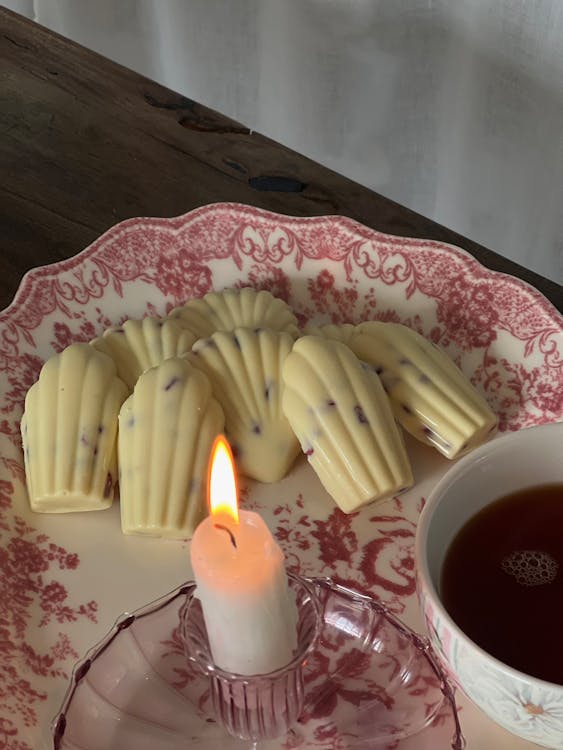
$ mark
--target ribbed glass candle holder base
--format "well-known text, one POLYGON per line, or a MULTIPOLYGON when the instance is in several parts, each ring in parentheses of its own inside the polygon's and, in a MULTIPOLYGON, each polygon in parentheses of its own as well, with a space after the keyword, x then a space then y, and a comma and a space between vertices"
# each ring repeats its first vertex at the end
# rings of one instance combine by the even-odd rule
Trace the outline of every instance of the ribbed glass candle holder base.
POLYGON ((226 672, 213 663, 201 606, 196 594, 187 600, 180 615, 181 633, 185 646, 187 657, 209 677, 212 700, 216 718, 232 736, 256 742, 281 736, 286 733, 299 717, 303 707, 304 697, 303 671, 308 655, 314 647, 321 625, 321 613, 314 589, 308 582, 292 574, 288 574, 290 589, 295 597, 298 615, 297 634, 297 647, 291 662, 276 671, 262 675, 239 675, 226 672))

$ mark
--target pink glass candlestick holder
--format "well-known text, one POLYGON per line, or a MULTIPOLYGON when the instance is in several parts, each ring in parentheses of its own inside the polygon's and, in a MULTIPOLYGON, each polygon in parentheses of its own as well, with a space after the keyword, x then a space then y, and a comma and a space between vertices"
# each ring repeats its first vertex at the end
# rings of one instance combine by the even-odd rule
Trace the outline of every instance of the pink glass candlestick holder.
POLYGON ((286 733, 300 716, 304 702, 304 685, 303 672, 308 656, 314 647, 319 633, 321 622, 320 607, 314 590, 310 583, 292 574, 288 574, 290 590, 294 595, 298 613, 297 634, 297 647, 292 660, 283 667, 268 674, 248 676, 229 673, 213 663, 201 606, 196 594, 187 600, 180 614, 181 630, 187 657, 209 678, 212 701, 216 719, 232 736, 255 742, 280 736, 286 733))

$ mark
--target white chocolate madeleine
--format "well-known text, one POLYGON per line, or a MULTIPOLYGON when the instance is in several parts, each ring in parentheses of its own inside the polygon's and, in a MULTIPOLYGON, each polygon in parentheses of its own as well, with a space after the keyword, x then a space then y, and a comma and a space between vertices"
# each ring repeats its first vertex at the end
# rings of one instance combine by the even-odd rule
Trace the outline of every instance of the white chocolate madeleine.
POLYGON ((168 358, 159 365, 144 372, 139 378, 132 394, 123 405, 119 415, 118 457, 119 461, 121 520, 123 533, 183 539, 191 537, 197 525, 205 513, 207 469, 211 447, 216 436, 223 431, 224 417, 221 407, 212 394, 211 386, 206 376, 191 366, 185 358, 168 358))
POLYGON ((403 427, 417 439, 433 446, 449 459, 456 458, 486 440, 497 427, 497 418, 486 402, 446 353, 411 329, 401 324, 374 321, 360 324, 348 345, 360 359, 372 366, 379 376, 390 399, 397 419, 403 427))
POLYGON ((166 359, 183 354, 190 350, 197 337, 177 321, 152 317, 147 317, 141 320, 127 320, 120 326, 113 326, 106 330, 102 336, 90 342, 93 347, 111 357, 115 362, 118 374, 131 392, 140 374, 146 370, 159 364, 166 359))
POLYGON ((169 317, 178 320, 199 338, 207 338, 217 331, 231 331, 238 327, 263 328, 288 332, 295 338, 298 334, 297 320, 289 305, 266 290, 258 291, 250 287, 238 289, 230 288, 220 292, 210 292, 202 298, 190 300, 170 313, 169 317))
POLYGON ((263 482, 277 482, 285 476, 299 452, 299 444, 282 410, 281 403, 281 367, 293 344, 293 338, 289 333, 263 329, 237 328, 231 332, 218 331, 208 338, 197 341, 189 358, 191 362, 209 377, 216 397, 222 405, 225 415, 225 433, 231 443, 236 459, 238 469, 245 475, 263 482))
POLYGON ((21 427, 27 487, 31 507, 33 511, 56 513, 105 509, 113 502, 117 478, 116 441, 119 409, 127 396, 127 387, 117 376, 113 360, 86 344, 76 343, 48 359, 41 369, 39 379, 27 392, 21 427))
POLYGON ((321 336, 329 339, 338 341, 344 344, 348 345, 356 331, 356 326, 352 324, 346 323, 344 324, 330 324, 319 326, 306 325, 303 331, 303 335, 312 335, 321 336))
POLYGON ((306 336, 297 340, 283 367, 283 409, 294 430, 309 461, 325 488, 344 512, 349 513, 363 505, 398 493, 411 486, 413 481, 410 465, 388 400, 377 376, 362 364, 344 344, 319 336, 306 336))

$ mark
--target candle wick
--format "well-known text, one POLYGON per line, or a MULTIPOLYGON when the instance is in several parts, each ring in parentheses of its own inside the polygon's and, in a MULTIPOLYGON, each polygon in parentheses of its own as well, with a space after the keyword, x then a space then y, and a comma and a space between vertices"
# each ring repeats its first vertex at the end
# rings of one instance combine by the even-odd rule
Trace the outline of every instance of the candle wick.
POLYGON ((226 531, 228 534, 230 538, 232 544, 235 549, 237 549, 237 544, 234 535, 230 529, 220 524, 214 524, 214 528, 226 531))

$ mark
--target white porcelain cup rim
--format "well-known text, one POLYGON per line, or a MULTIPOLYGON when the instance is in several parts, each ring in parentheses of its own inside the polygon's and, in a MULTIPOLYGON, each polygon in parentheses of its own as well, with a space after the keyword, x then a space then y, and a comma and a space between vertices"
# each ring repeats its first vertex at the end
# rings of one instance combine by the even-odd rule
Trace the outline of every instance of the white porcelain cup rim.
POLYGON ((547 689, 563 691, 563 685, 540 679, 518 670, 497 659, 474 642, 455 622, 444 607, 429 567, 426 553, 427 549, 426 544, 429 530, 435 513, 442 501, 444 494, 459 479, 474 469, 475 465, 481 461, 489 459, 497 444, 507 445, 520 443, 523 437, 522 433, 540 432, 558 436, 562 441, 561 482, 563 482, 563 422, 552 422, 501 435, 481 446, 462 458, 450 468, 432 490, 422 511, 417 528, 415 543, 415 559, 417 563, 417 574, 432 597, 432 605, 448 628, 461 640, 466 642, 474 651, 508 675, 522 681, 527 681, 547 689))

